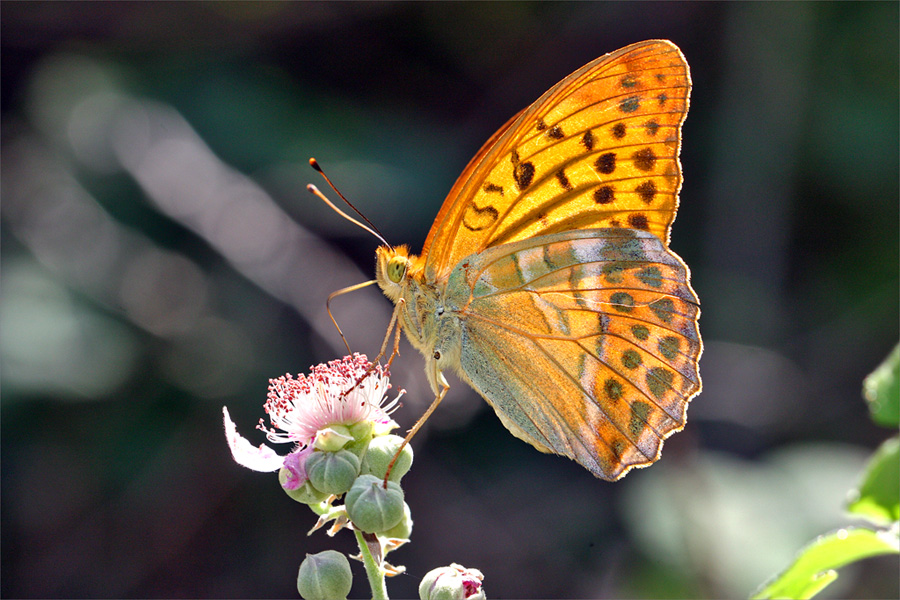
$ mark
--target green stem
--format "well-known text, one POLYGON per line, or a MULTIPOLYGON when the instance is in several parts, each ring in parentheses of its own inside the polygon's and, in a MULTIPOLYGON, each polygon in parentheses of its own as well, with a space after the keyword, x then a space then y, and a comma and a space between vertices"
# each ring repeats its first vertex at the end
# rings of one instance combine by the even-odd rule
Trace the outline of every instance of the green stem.
POLYGON ((385 572, 372 554, 362 532, 358 530, 354 530, 355 535, 360 549, 371 590, 373 600, 389 600, 386 587, 385 578, 385 572))

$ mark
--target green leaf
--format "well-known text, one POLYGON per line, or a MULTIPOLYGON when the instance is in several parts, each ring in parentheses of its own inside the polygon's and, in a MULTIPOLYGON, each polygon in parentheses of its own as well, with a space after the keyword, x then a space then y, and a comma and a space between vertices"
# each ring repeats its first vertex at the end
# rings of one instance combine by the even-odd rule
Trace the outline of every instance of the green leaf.
POLYGON ((896 529, 892 531, 877 531, 861 528, 846 528, 821 536, 802 550, 791 566, 775 577, 764 584, 751 598, 756 599, 782 598, 799 599, 811 598, 837 578, 836 569, 861 559, 884 554, 897 554, 900 550, 900 542, 896 529))
POLYGON ((900 424, 900 345, 898 345, 888 356, 863 382, 863 395, 869 406, 869 410, 873 421, 880 425, 896 427, 900 424))
POLYGON ((860 484, 857 489, 851 491, 848 511, 883 526, 900 519, 900 437, 894 437, 884 442, 875 453, 864 470, 860 484))

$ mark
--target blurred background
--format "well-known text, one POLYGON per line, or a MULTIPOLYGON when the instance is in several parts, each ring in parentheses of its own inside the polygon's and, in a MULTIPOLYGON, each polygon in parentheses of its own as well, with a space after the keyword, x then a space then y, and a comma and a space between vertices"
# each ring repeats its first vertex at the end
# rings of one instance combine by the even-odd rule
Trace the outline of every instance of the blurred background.
MULTIPOLYGON (((418 251, 447 191, 469 159, 494 130, 564 76, 598 56, 643 39, 669 38, 681 47, 691 66, 694 86, 681 155, 685 180, 670 246, 688 262, 702 306, 704 392, 693 401, 686 430, 668 440, 661 462, 610 485, 568 460, 539 453, 510 435, 478 396, 454 378, 452 393, 415 441, 416 462, 403 484, 416 522, 411 544, 388 557, 410 573, 388 581, 393 597, 413 597, 424 572, 452 561, 483 570, 488 597, 745 597, 819 533, 852 523, 841 508, 869 453, 892 432, 870 424, 860 384, 898 341, 898 55, 898 3, 267 3, 21 2, 2 2, 2 304, 2 596, 12 597, 295 597, 296 571, 305 554, 329 548, 356 551, 351 534, 305 536, 314 516, 281 493, 275 477, 242 469, 231 460, 222 431, 221 408, 227 404, 240 431, 255 443, 268 380, 345 354, 323 306, 329 292, 371 278, 376 240, 337 217, 303 187, 323 183, 306 162, 315 155, 346 196, 392 241, 418 251)), ((355 350, 375 355, 390 316, 390 302, 371 288, 336 300, 332 308, 355 350)), ((898 563, 889 557, 845 569, 826 597, 898 597, 898 563)), ((404 343, 393 371, 394 385, 409 390, 396 420, 408 428, 430 401, 419 353, 404 343)), ((367 596, 365 576, 357 563, 354 596, 367 596)))

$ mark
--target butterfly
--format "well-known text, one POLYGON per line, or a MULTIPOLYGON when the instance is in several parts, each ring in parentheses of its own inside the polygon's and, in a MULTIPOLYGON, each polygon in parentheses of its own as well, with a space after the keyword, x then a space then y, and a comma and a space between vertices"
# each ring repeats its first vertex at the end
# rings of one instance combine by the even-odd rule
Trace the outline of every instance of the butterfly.
POLYGON ((394 304, 397 325, 426 359, 426 372, 436 399, 424 418, 429 415, 449 388, 443 372, 454 371, 492 406, 504 425, 515 435, 540 450, 572 458, 600 478, 612 481, 658 460, 664 439, 685 426, 688 401, 701 390, 698 362, 703 348, 698 329, 699 307, 685 263, 668 248, 670 228, 675 217, 682 180, 679 161, 681 128, 689 106, 690 70, 679 48, 667 40, 640 42, 601 57, 569 75, 499 129, 476 154, 455 183, 438 214, 419 255, 411 255, 406 247, 380 246, 376 252, 376 282, 394 304))

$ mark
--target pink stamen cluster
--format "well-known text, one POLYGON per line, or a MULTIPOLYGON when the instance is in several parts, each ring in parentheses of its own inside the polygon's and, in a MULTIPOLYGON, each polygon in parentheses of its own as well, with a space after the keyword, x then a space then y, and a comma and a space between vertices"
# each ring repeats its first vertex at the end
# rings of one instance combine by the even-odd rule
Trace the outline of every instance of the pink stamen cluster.
POLYGON ((469 576, 468 578, 463 578, 464 597, 468 598, 477 594, 480 592, 482 585, 481 581, 473 577, 469 576))
POLYGON ((281 443, 292 442, 302 445, 310 444, 315 438, 317 432, 335 424, 350 425, 365 420, 386 424, 390 422, 390 414, 396 407, 399 397, 383 406, 385 395, 390 388, 388 370, 380 365, 372 365, 365 355, 355 353, 351 356, 312 367, 309 377, 301 374, 295 378, 290 374, 270 380, 265 411, 269 416, 272 426, 267 428, 261 418, 257 428, 263 431, 271 442, 281 443))

